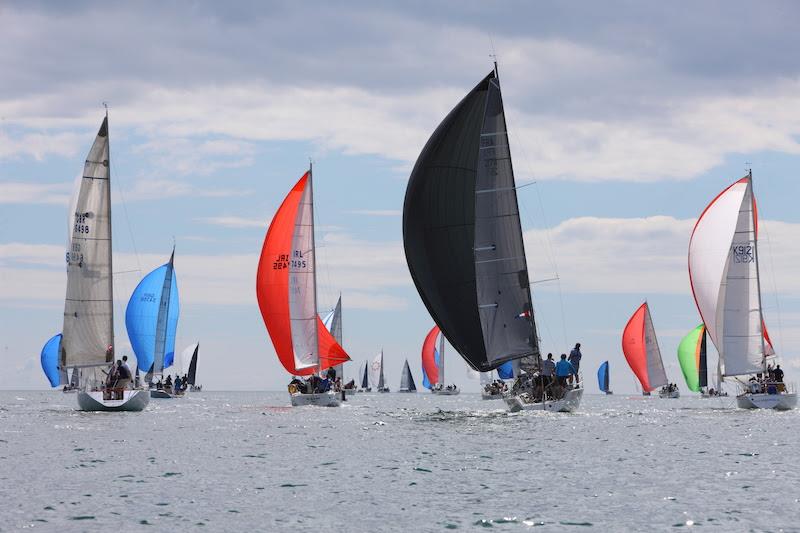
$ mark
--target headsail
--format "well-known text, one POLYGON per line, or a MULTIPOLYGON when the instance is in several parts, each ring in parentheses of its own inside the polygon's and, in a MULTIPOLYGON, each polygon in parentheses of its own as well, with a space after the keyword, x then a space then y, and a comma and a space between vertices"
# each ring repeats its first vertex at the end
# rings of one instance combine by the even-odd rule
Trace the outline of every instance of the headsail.
POLYGON ((155 374, 162 374, 165 369, 173 364, 176 332, 180 312, 178 288, 174 266, 174 250, 168 262, 152 271, 141 280, 132 294, 126 309, 126 326, 129 338, 140 368, 149 368, 155 374))
POLYGON ((680 343, 678 349, 678 357, 682 372, 688 388, 696 393, 708 385, 707 380, 706 334, 705 325, 701 324, 684 337, 680 343))
POLYGON ((439 382, 439 371, 438 373, 439 360, 436 348, 436 340, 440 333, 439 327, 435 325, 427 334, 423 344, 421 356, 425 387, 430 389, 434 385, 439 382))
POLYGON ((622 348, 628 363, 642 385, 643 390, 648 392, 667 384, 667 379, 648 306, 645 301, 635 312, 625 327, 622 338, 622 348))
POLYGON ((96 366, 108 364, 113 360, 114 335, 113 330, 112 237, 109 158, 108 121, 105 117, 87 157, 77 196, 73 201, 74 211, 71 215, 70 228, 70 238, 66 255, 67 269, 67 285, 61 347, 60 366, 64 368, 72 366, 96 366))
POLYGON ((187 382, 191 385, 196 385, 196 379, 197 363, 199 348, 199 342, 194 344, 194 348, 191 357, 187 373, 187 382))
POLYGON ((366 360, 362 368, 361 366, 360 377, 361 388, 367 390, 369 387, 368 370, 369 364, 366 360))
POLYGON ((279 208, 270 225, 263 245, 257 272, 256 293, 262 316, 280 361, 288 372, 294 375, 308 375, 342 363, 351 359, 326 328, 317 314, 316 305, 316 294, 312 181, 310 170, 296 183, 279 208))
POLYGON ((370 384, 373 388, 382 389, 385 385, 383 366, 383 351, 375 356, 370 366, 369 378, 370 384))
MULTIPOLYGON (((328 330, 339 345, 343 346, 342 310, 342 304, 341 295, 340 295, 334 308, 327 314, 323 320, 326 329, 328 330)), ((334 367, 337 377, 343 378, 343 364, 339 364, 334 367)))
POLYGON ((757 209, 752 190, 752 177, 748 175, 726 188, 708 205, 697 221, 690 240, 688 257, 690 281, 696 304, 709 336, 719 352, 722 376, 752 375, 763 370, 765 357, 774 353, 764 324, 759 291, 757 246, 757 209))
POLYGON ((59 366, 59 355, 61 347, 62 334, 57 334, 48 340, 41 350, 40 360, 42 369, 49 382, 51 387, 55 387, 66 384, 59 366))
MULTIPOLYGON (((512 166, 501 92, 496 72, 491 72, 445 118, 425 145, 410 176, 404 204, 403 228, 405 252, 410 272, 419 293, 428 310, 451 344, 474 369, 486 372, 509 360, 538 355, 538 346, 512 166)), ((429 380, 434 378, 426 368, 429 380)))
POLYGON ((598 387, 601 392, 609 392, 609 382, 610 378, 609 371, 609 365, 608 361, 604 361, 600 366, 597 373, 598 377, 598 387))

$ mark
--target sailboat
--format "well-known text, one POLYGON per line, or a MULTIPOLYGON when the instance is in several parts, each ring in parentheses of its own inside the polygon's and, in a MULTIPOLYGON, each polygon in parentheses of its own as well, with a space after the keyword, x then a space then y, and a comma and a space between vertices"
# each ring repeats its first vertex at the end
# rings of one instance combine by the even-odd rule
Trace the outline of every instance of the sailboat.
POLYGON ((444 119, 434 132, 420 154, 409 179, 403 210, 404 247, 411 276, 426 308, 449 342, 474 370, 487 372, 510 360, 521 359, 524 373, 516 379, 514 393, 505 399, 512 410, 537 409, 572 411, 578 407, 583 388, 538 390, 532 378, 540 364, 539 341, 537 336, 505 116, 496 63, 495 69, 476 85, 444 119))
POLYGON ((678 358, 682 373, 688 389, 694 392, 700 392, 707 396, 708 382, 706 338, 706 329, 704 324, 700 324, 686 335, 679 344, 678 349, 678 358))
POLYGON ((402 370, 400 386, 397 392, 408 393, 416 393, 417 389, 407 359, 406 359, 402 370))
POLYGON ((480 373, 480 381, 482 388, 481 394, 483 400, 489 400, 502 399, 508 388, 505 381, 515 378, 514 365, 515 361, 508 361, 493 371, 480 373))
POLYGON ((183 350, 180 355, 180 365, 176 364, 181 375, 186 375, 186 382, 191 392, 198 392, 202 390, 202 386, 196 383, 196 377, 199 348, 199 342, 195 342, 183 350))
POLYGON ((370 366, 370 380, 371 388, 380 393, 386 393, 391 391, 385 383, 383 359, 383 349, 381 352, 375 356, 370 366))
POLYGON ((292 406, 339 406, 341 394, 333 391, 327 379, 320 379, 316 374, 350 360, 349 356, 324 325, 317 312, 316 258, 314 236, 313 171, 309 168, 287 195, 273 218, 265 238, 257 270, 256 293, 261 313, 279 360, 290 375, 297 376, 310 376, 305 383, 295 376, 288 387, 292 406))
POLYGON ((369 382, 369 376, 368 372, 369 366, 369 361, 365 361, 363 365, 360 367, 359 374, 359 392, 371 392, 371 388, 369 382))
POLYGON ((433 394, 444 395, 458 395, 460 391, 455 384, 447 386, 444 381, 445 365, 444 337, 441 333, 439 326, 435 325, 427 334, 423 343, 422 352, 422 362, 425 386, 430 389, 433 394), (438 340, 438 350, 437 347, 437 338, 438 340))
MULTIPOLYGON (((333 309, 326 314, 322 321, 327 330, 331 333, 338 344, 343 347, 342 307, 342 299, 340 294, 337 302, 333 309)), ((332 368, 336 374, 336 378, 340 380, 341 388, 346 393, 353 394, 357 392, 357 386, 353 378, 349 383, 345 384, 344 379, 344 364, 340 364, 332 368)))
POLYGON ((175 248, 167 263, 153 270, 141 280, 131 295, 126 310, 126 328, 139 367, 149 369, 147 374, 151 398, 169 399, 183 392, 172 389, 172 385, 161 384, 165 369, 173 365, 176 334, 180 311, 178 290, 174 262, 175 248), (159 385, 154 386, 152 381, 157 378, 159 385))
MULTIPOLYGON (((642 391, 649 393, 659 387, 667 386, 668 382, 648 304, 644 302, 631 317, 625 327, 622 337, 622 350, 631 369, 641 384, 642 391)), ((679 397, 679 393, 676 388, 675 392, 669 391, 666 397, 675 398, 679 397)))
POLYGON ((761 281, 759 269, 757 208, 753 188, 752 170, 747 176, 735 182, 720 193, 706 208, 700 216, 690 238, 688 260, 690 282, 697 307, 708 334, 719 352, 719 376, 736 378, 742 388, 737 397, 737 405, 741 408, 755 409, 760 408, 786 410, 796 408, 797 395, 781 380, 772 378, 770 361, 775 355, 766 327, 761 300, 761 281), (748 383, 739 380, 740 376, 752 376, 748 383))
POLYGON ((610 369, 608 361, 604 361, 600 366, 597 373, 598 379, 598 384, 599 390, 607 395, 611 395, 614 393, 610 389, 610 369))
POLYGON ((86 411, 141 411, 149 403, 149 395, 146 391, 126 389, 122 391, 105 387, 104 368, 109 368, 114 362, 112 238, 108 122, 106 114, 86 161, 70 214, 70 236, 66 255, 67 267, 67 286, 59 361, 61 368, 79 367, 81 388, 77 396, 79 409, 86 411))

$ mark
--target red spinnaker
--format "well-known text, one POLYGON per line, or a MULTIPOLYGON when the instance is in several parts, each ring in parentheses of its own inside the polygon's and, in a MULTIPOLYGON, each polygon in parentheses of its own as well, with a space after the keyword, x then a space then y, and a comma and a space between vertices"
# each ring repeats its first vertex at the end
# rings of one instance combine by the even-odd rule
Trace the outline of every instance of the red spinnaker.
POLYGON ((438 367, 435 359, 436 341, 440 331, 438 325, 435 325, 428 333, 424 341, 422 349, 422 365, 429 382, 432 384, 438 383, 438 367))
POLYGON ((318 345, 320 357, 320 366, 300 369, 296 369, 291 327, 289 299, 289 269, 287 265, 290 255, 298 207, 309 178, 309 173, 305 173, 291 190, 277 211, 269 227, 262 249, 257 271, 256 294, 262 316, 279 359, 286 370, 293 375, 308 375, 342 363, 350 359, 342 347, 338 344, 317 316, 318 345))
POLYGON ((623 332, 622 339, 622 350, 630 367, 641 383, 643 391, 651 391, 648 374, 647 359, 644 328, 645 328, 645 316, 647 304, 643 303, 632 316, 628 322, 623 332))

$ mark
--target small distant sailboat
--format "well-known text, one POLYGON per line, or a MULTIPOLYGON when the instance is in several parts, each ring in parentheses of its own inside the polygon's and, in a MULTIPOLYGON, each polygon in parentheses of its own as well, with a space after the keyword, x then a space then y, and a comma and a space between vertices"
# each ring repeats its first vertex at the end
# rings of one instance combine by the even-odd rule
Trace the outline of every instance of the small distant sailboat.
MULTIPOLYGON (((342 303, 342 298, 340 294, 336 304, 333 309, 326 314, 322 321, 327 330, 331 333, 338 344, 343 347, 342 303)), ((346 384, 344 380, 344 364, 342 363, 333 367, 336 377, 340 382, 342 390, 347 394, 353 394, 357 392, 357 385, 354 377, 346 384)))
POLYGON ((433 394, 444 395, 457 395, 461 392, 455 384, 447 386, 444 380, 445 363, 444 338, 438 326, 434 325, 427 335, 423 343, 422 352, 422 362, 425 386, 430 389, 433 394), (439 342, 437 350, 437 338, 439 342))
POLYGON ((371 388, 369 382, 369 375, 368 371, 369 367, 369 362, 365 361, 363 365, 360 367, 359 374, 359 392, 371 392, 371 388))
POLYGON ((181 352, 180 357, 181 364, 180 369, 182 375, 186 375, 188 389, 192 392, 198 392, 202 390, 202 385, 198 385, 196 377, 199 348, 199 341, 190 345, 181 352), (186 367, 187 363, 188 360, 188 367, 186 367))
POLYGON ((741 391, 737 398, 739 408, 788 410, 796 407, 798 397, 783 381, 772 376, 768 360, 776 355, 770 341, 763 314, 758 248, 758 220, 752 173, 747 175, 721 192, 706 208, 700 216, 690 238, 688 259, 690 282, 697 307, 708 334, 718 351, 720 380, 729 377, 752 376, 748 383, 739 381, 741 391))
POLYGON ((183 392, 174 390, 173 386, 162 382, 164 369, 173 365, 177 326, 180 312, 178 289, 174 264, 174 248, 167 263, 155 269, 143 278, 132 293, 126 309, 126 328, 139 367, 149 369, 147 376, 151 398, 169 399, 183 392), (153 388, 153 379, 158 379, 159 385, 153 388))
MULTIPOLYGON (((659 387, 667 386, 668 382, 653 324, 648 304, 644 302, 631 317, 623 331, 622 340, 622 350, 629 365, 639 381, 644 393, 649 393, 659 387)), ((671 392, 667 397, 680 397, 676 390, 677 395, 673 396, 671 392)))
POLYGON ((375 392, 384 393, 390 392, 390 388, 385 385, 383 358, 383 349, 379 354, 375 356, 370 366, 370 383, 375 392))
POLYGON ((515 361, 508 361, 493 371, 480 373, 480 382, 482 386, 481 396, 483 400, 489 400, 502 399, 504 395, 509 391, 505 381, 514 379, 516 373, 514 372, 515 361))
POLYGON ((287 195, 273 218, 265 238, 257 270, 256 292, 261 314, 279 359, 286 370, 293 376, 310 376, 306 384, 295 377, 288 387, 292 406, 339 406, 341 393, 326 387, 326 380, 318 378, 318 373, 348 361, 350 357, 322 323, 317 310, 316 258, 314 238, 313 174, 310 167, 287 195))
POLYGON ((522 373, 516 380, 513 393, 505 397, 510 410, 534 409, 572 411, 578 407, 583 388, 551 388, 544 392, 537 388, 533 375, 540 367, 540 355, 514 177, 500 83, 496 68, 476 85, 442 121, 421 151, 408 182, 403 212, 403 233, 405 253, 411 276, 426 308, 449 342, 474 370, 488 372, 508 361, 520 359, 522 373))
POLYGON ((82 177, 70 213, 70 235, 66 257, 67 265, 67 285, 59 362, 60 369, 71 367, 79 369, 81 389, 77 396, 79 409, 86 411, 142 411, 150 400, 146 391, 128 389, 120 390, 105 387, 104 367, 109 368, 114 362, 112 238, 108 120, 106 115, 86 160, 82 177))
POLYGON ((417 389, 407 359, 405 359, 404 366, 401 375, 401 379, 400 386, 397 392, 406 393, 416 393, 417 389))
POLYGON ((614 393, 610 389, 610 369, 608 361, 604 361, 598 369, 598 384, 600 391, 607 395, 611 395, 614 393))

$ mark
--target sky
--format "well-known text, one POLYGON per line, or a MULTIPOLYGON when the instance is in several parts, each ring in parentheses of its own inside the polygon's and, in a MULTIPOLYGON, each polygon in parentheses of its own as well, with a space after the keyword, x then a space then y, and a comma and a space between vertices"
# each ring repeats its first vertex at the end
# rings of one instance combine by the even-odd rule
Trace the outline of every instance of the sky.
MULTIPOLYGON (((359 363, 383 350, 389 387, 397 388, 404 358, 420 383, 420 348, 432 322, 411 281, 402 247, 402 206, 408 175, 424 143, 447 113, 498 61, 517 183, 521 213, 542 350, 559 354, 581 341, 587 392, 597 392, 595 368, 608 359, 613 390, 633 393, 635 380, 620 350, 622 328, 642 301, 648 300, 669 379, 683 384, 675 353, 681 337, 699 324, 686 269, 689 236, 697 216, 720 191, 752 168, 758 205, 764 314, 789 382, 800 372, 800 211, 796 209, 800 153, 800 5, 791 1, 609 2, 506 1, 314 2, 69 2, 0 2, 0 273, 0 389, 47 388, 38 360, 42 345, 62 327, 66 275, 63 260, 71 192, 108 104, 110 125, 117 353, 131 353, 123 318, 128 298, 141 277, 168 260, 174 241, 181 306, 177 350, 200 341, 199 381, 209 389, 283 390, 289 378, 276 357, 255 300, 255 270, 267 226, 282 199, 314 160, 320 313, 342 296, 344 345, 355 362, 344 371, 349 378, 359 363)), ((446 376, 467 391, 478 391, 460 358, 450 351, 446 376)))

